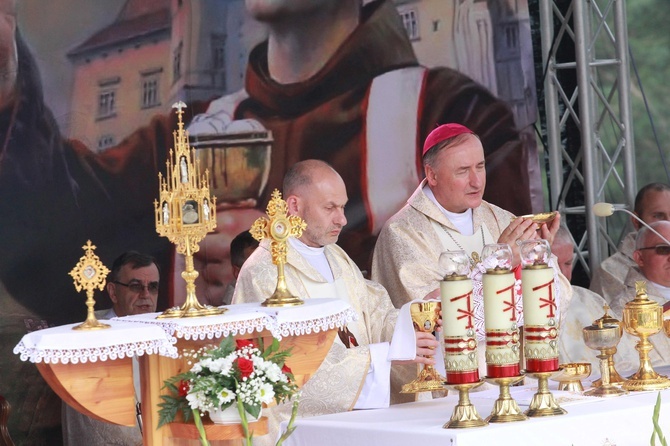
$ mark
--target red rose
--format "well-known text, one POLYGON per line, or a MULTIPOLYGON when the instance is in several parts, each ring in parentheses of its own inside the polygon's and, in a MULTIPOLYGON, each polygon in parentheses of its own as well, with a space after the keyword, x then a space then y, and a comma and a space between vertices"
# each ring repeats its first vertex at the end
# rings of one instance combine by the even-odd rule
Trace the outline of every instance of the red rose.
POLYGON ((283 373, 288 376, 290 381, 290 377, 294 374, 292 374, 292 370, 285 364, 284 364, 281 369, 282 373, 283 373))
POLYGON ((190 389, 190 385, 188 381, 186 380, 180 380, 178 384, 178 395, 181 397, 185 397, 190 389))
POLYGON ((254 369, 253 361, 249 359, 243 357, 239 357, 236 362, 242 378, 246 378, 250 376, 254 369))
POLYGON ((254 348, 256 347, 255 343, 251 340, 247 339, 236 339, 236 349, 239 350, 243 349, 245 347, 249 347, 254 348))

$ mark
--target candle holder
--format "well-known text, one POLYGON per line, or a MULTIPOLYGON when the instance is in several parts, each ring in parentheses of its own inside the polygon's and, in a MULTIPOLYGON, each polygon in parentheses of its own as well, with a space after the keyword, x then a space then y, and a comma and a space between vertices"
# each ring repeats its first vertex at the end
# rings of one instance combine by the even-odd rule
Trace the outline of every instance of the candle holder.
POLYGON ((549 372, 526 373, 527 375, 538 380, 538 390, 534 395, 529 406, 529 409, 524 413, 529 417, 539 417, 552 416, 565 414, 568 412, 560 407, 556 401, 553 395, 549 390, 548 383, 548 379, 552 376, 557 374, 556 370, 549 372))
POLYGON ((654 348, 647 338, 659 332, 663 326, 663 309, 658 303, 649 299, 646 293, 646 282, 639 280, 636 284, 636 298, 626 304, 623 311, 623 323, 626 331, 640 339, 635 348, 639 351, 640 361, 640 366, 637 372, 628 378, 622 385, 624 389, 632 391, 651 390, 660 390, 670 387, 670 381, 666 376, 660 375, 654 371, 649 358, 649 352, 654 348))
POLYGON ((299 216, 288 216, 288 204, 282 199, 280 191, 276 189, 271 193, 271 199, 267 206, 267 214, 269 218, 261 217, 256 220, 249 231, 254 238, 260 242, 267 237, 271 239, 271 250, 272 260, 278 269, 277 285, 273 294, 261 304, 262 306, 273 307, 296 306, 305 303, 298 297, 293 295, 288 289, 285 278, 284 267, 287 255, 287 241, 289 237, 300 238, 307 225, 299 216))
POLYGON ((489 424, 485 420, 480 417, 475 407, 471 402, 469 398, 469 392, 473 389, 482 385, 484 381, 480 381, 472 383, 452 384, 447 384, 446 387, 450 390, 457 390, 459 393, 459 400, 453 411, 450 421, 444 424, 443 428, 447 429, 480 427, 489 424))
POLYGON ((490 423, 499 423, 521 421, 529 419, 521 410, 516 402, 512 397, 510 393, 509 387, 521 381, 524 377, 523 375, 513 377, 493 378, 485 378, 486 382, 498 385, 500 389, 499 397, 494 404, 491 414, 485 420, 490 423))
POLYGON ((77 291, 86 290, 87 300, 86 299, 87 311, 87 318, 82 324, 72 327, 73 330, 91 330, 112 328, 109 324, 101 323, 95 316, 94 309, 95 301, 93 297, 95 288, 104 289, 109 269, 104 266, 97 255, 92 252, 97 247, 92 245, 90 240, 82 247, 85 253, 69 274, 73 279, 74 285, 77 291))
POLYGON ((473 281, 468 277, 470 272, 470 260, 464 250, 443 252, 440 256, 439 267, 444 273, 444 280, 440 282, 441 303, 443 326, 442 332, 444 359, 446 374, 446 381, 451 384, 470 383, 479 382, 479 376, 477 352, 477 342, 475 334, 473 299, 473 281))
MULTIPOLYGON (((426 301, 424 302, 415 302, 410 305, 410 312, 415 331, 430 333, 435 331, 442 303, 434 301, 426 301)), ((430 391, 444 390, 444 386, 446 379, 440 375, 432 365, 425 365, 420 372, 417 378, 409 383, 403 385, 400 393, 416 393, 430 391)))

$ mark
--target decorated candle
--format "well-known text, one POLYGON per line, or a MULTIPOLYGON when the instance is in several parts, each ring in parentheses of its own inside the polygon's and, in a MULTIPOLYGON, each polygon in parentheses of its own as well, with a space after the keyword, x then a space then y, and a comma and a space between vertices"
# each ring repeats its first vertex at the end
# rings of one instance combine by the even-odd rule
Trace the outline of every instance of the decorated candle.
POLYGON ((545 372, 558 370, 558 320, 554 276, 554 271, 548 264, 550 253, 549 243, 545 240, 530 240, 520 243, 520 248, 522 264, 522 289, 524 313, 524 351, 526 362, 526 372, 545 372))
POLYGON ((473 299, 473 284, 469 276, 469 259, 465 251, 447 251, 440 256, 439 266, 445 274, 444 279, 440 283, 443 329, 442 327, 445 369, 447 384, 458 384, 478 382, 479 378, 477 351, 477 343, 475 335, 473 299))
POLYGON ((482 260, 487 272, 482 275, 482 281, 486 338, 486 349, 487 377, 492 378, 512 377, 520 375, 520 361, 519 330, 517 324, 517 298, 515 290, 515 278, 511 268, 512 251, 507 244, 492 244, 485 246, 482 255, 482 260))

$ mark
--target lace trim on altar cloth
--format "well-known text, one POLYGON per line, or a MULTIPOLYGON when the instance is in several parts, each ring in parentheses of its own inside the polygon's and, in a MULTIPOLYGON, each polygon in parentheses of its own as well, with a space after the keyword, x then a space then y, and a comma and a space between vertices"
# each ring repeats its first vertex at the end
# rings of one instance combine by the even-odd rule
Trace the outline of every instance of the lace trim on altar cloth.
POLYGON ((178 354, 175 345, 179 337, 188 340, 201 340, 248 334, 267 330, 278 339, 292 335, 298 335, 344 327, 348 323, 357 319, 357 315, 347 302, 337 299, 312 299, 299 306, 291 307, 262 307, 259 303, 241 304, 227 307, 228 311, 221 315, 202 317, 167 319, 156 319, 157 313, 120 317, 105 321, 112 328, 86 331, 72 330, 73 324, 40 330, 26 334, 14 350, 24 361, 52 363, 80 363, 110 360, 146 354, 156 354, 176 358, 178 354))
MULTIPOLYGON (((357 320, 358 316, 351 306, 347 303, 339 299, 308 299, 301 306, 285 308, 280 312, 276 312, 275 317, 275 324, 271 330, 274 336, 279 339, 288 336, 309 334, 313 332, 317 333, 321 331, 325 331, 336 328, 342 328, 350 322, 357 320)), ((263 306, 261 311, 273 310, 263 306)))
POLYGON ((130 322, 146 324, 161 327, 168 336, 189 340, 199 340, 212 339, 220 337, 233 336, 262 331, 275 325, 269 316, 244 308, 239 308, 244 305, 236 305, 229 308, 224 314, 204 317, 165 319, 156 319, 157 313, 122 317, 114 319, 130 322))
POLYGON ((112 328, 86 331, 72 330, 77 324, 73 324, 36 331, 26 335, 13 350, 14 354, 19 354, 21 360, 36 363, 52 363, 73 364, 120 359, 147 354, 156 354, 174 358, 178 358, 178 352, 175 346, 176 339, 169 337, 158 327, 147 329, 136 324, 112 320, 103 322, 110 324, 112 328))

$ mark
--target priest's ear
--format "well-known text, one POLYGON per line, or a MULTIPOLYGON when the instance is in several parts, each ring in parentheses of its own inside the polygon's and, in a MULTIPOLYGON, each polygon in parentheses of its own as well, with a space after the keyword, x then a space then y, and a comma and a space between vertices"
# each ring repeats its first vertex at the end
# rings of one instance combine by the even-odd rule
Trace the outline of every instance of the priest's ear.
POLYGON ((117 303, 118 299, 116 295, 116 284, 112 281, 108 281, 106 285, 106 289, 110 299, 114 305, 117 303))
POLYGON ((428 164, 424 164, 424 170, 427 181, 429 185, 429 186, 434 187, 437 185, 437 175, 434 169, 428 164))
POLYGON ((300 215, 299 210, 301 209, 302 205, 301 201, 299 197, 295 195, 289 195, 289 196, 285 198, 285 200, 288 206, 288 213, 291 215, 300 215))

